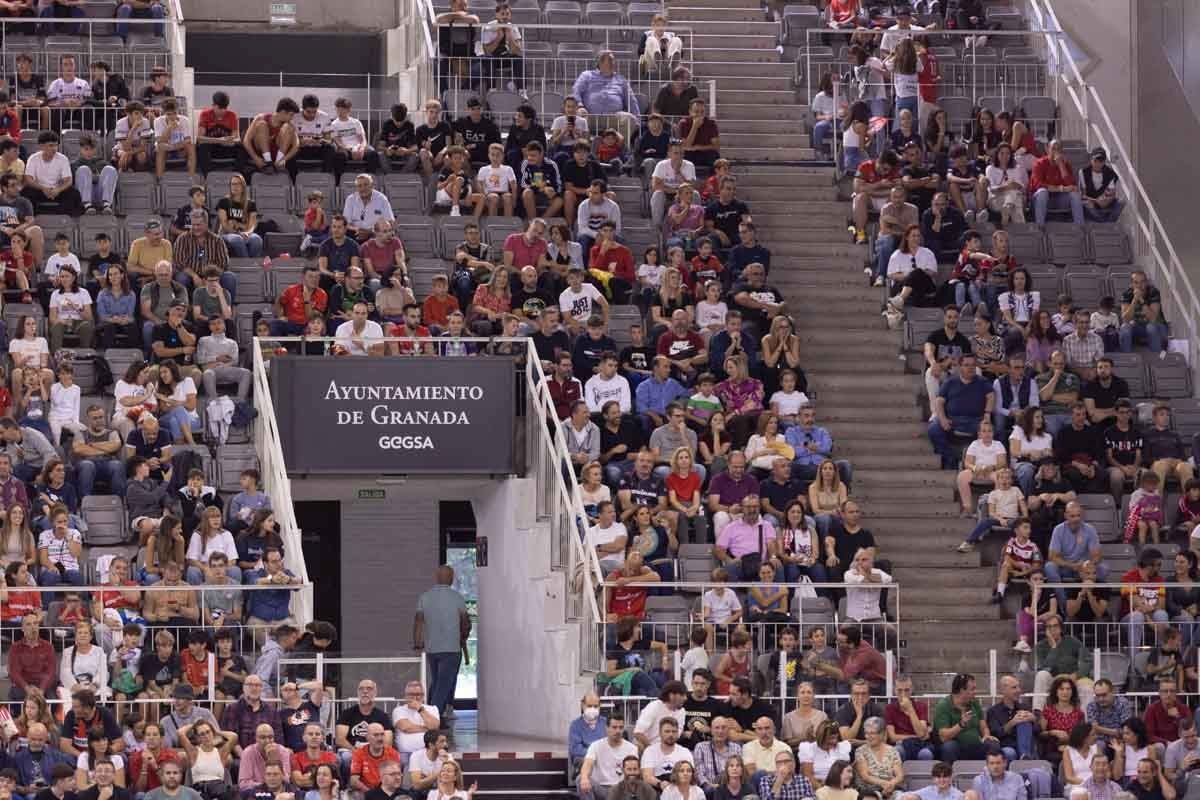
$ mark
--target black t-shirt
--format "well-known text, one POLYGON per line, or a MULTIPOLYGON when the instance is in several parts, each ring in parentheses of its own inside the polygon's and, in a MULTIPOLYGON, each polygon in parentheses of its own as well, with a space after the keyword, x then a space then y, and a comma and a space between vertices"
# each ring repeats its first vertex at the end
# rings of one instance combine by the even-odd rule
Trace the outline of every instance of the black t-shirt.
POLYGON ((614 456, 608 463, 619 463, 631 458, 636 454, 642 443, 643 434, 640 426, 628 418, 622 417, 616 432, 610 431, 607 425, 600 425, 600 450, 602 455, 620 444, 626 445, 626 454, 614 456))
POLYGON ((723 232, 729 238, 731 243, 739 242, 738 226, 743 216, 750 213, 747 204, 735 198, 729 205, 723 204, 719 199, 709 203, 705 208, 705 220, 713 220, 715 228, 723 232))
POLYGON ((1098 380, 1085 383, 1081 395, 1082 399, 1092 398, 1097 409, 1114 409, 1118 399, 1130 397, 1128 383, 1117 376, 1113 376, 1108 387, 1102 386, 1098 380))
POLYGON ((94 273, 105 274, 110 265, 124 265, 124 256, 117 252, 111 251, 107 256, 102 256, 98 253, 94 253, 89 257, 88 266, 88 274, 90 275, 94 273))
POLYGON ((536 287, 532 290, 527 290, 523 284, 519 284, 512 290, 511 299, 511 308, 515 311, 519 310, 529 319, 537 319, 545 308, 554 305, 553 298, 546 292, 542 291, 536 287))
POLYGON ((632 504, 636 506, 643 505, 657 507, 659 503, 659 498, 666 496, 665 483, 652 475, 646 479, 640 478, 635 472, 631 472, 622 478, 619 487, 620 491, 629 491, 632 504))
POLYGON ((601 355, 606 352, 612 352, 616 350, 615 340, 606 335, 596 340, 585 334, 577 339, 572 352, 572 356, 575 377, 585 384, 595 374, 594 370, 599 364, 601 355))
POLYGON ((105 737, 110 740, 116 740, 121 738, 122 734, 121 728, 108 710, 97 707, 91 721, 84 721, 74 710, 68 711, 64 718, 62 728, 62 735, 70 737, 74 746, 81 751, 86 751, 89 732, 93 730, 102 731, 105 737))
POLYGON ((947 358, 959 359, 963 353, 971 353, 972 349, 969 339, 960 332, 956 332, 953 338, 947 336, 943 327, 932 332, 926 339, 926 343, 935 345, 935 358, 939 362, 947 358))
POLYGON ((1133 464, 1137 451, 1143 448, 1143 439, 1141 433, 1135 425, 1131 425, 1127 431, 1122 431, 1114 424, 1105 431, 1104 438, 1105 448, 1113 451, 1113 457, 1119 464, 1126 465, 1133 464))
POLYGON ((649 656, 651 648, 651 639, 644 635, 641 640, 632 642, 629 648, 623 647, 619 644, 606 651, 605 657, 606 661, 615 661, 617 669, 624 669, 634 667, 644 670, 649 669, 649 656))
POLYGON ((710 696, 701 701, 695 700, 690 693, 684 703, 685 717, 684 730, 680 732, 682 741, 689 749, 693 749, 697 743, 711 739, 711 732, 694 731, 693 726, 698 722, 702 722, 710 729, 713 718, 724 715, 727 710, 727 704, 710 696))
POLYGON ((1144 788, 1138 781, 1134 780, 1128 790, 1137 800, 1165 800, 1162 790, 1158 781, 1155 781, 1149 789, 1144 788))
POLYGON ((835 540, 835 554, 840 562, 839 569, 848 569, 853 562, 855 555, 859 549, 876 547, 876 542, 869 530, 862 528, 853 533, 847 532, 842 521, 836 520, 831 532, 835 540))
POLYGON ((250 215, 258 213, 254 201, 246 201, 242 204, 235 204, 230 197, 225 197, 220 200, 217 206, 218 212, 222 210, 226 211, 226 216, 232 221, 241 224, 246 223, 250 215))
MULTIPOLYGON (((57 796, 53 793, 52 788, 48 787, 39 791, 35 796, 35 800, 58 800, 57 796)), ((66 791, 62 800, 79 800, 79 795, 72 791, 66 791)))
MULTIPOLYGON (((78 800, 99 800, 100 792, 98 785, 93 785, 77 794, 78 800)), ((128 789, 114 785, 112 787, 112 792, 110 800, 130 800, 130 794, 128 789)), ((68 800, 71 795, 69 792, 63 800, 68 800)))
POLYGON ((172 89, 169 85, 160 90, 156 89, 153 85, 148 85, 142 90, 141 99, 144 105, 151 107, 156 107, 161 106, 165 99, 175 96, 172 89))
POLYGON ((14 99, 21 101, 37 98, 45 99, 46 95, 44 79, 39 75, 35 74, 31 74, 28 81, 23 80, 18 76, 14 76, 14 85, 16 89, 14 99))
POLYGON ((459 197, 460 200, 467 198, 471 189, 471 183, 468 176, 465 171, 461 169, 456 171, 448 165, 443 168, 439 174, 438 183, 443 183, 456 175, 463 178, 460 184, 459 197))
POLYGON ((266 548, 270 546, 275 546, 282 549, 282 544, 275 535, 261 536, 247 532, 240 535, 235 542, 238 554, 238 560, 245 562, 256 562, 260 561, 266 548))
POLYGON ((178 656, 173 654, 165 661, 161 660, 155 651, 151 651, 143 655, 139 665, 139 673, 147 687, 152 680, 160 687, 167 686, 181 677, 181 670, 178 656))
POLYGON ((729 704, 726 710, 728 716, 736 721, 743 731, 751 731, 756 720, 764 716, 768 717, 775 723, 776 729, 780 729, 779 717, 774 707, 759 699, 753 699, 749 708, 742 708, 729 704))
POLYGON ((496 124, 489 119, 483 117, 477 122, 472 121, 468 115, 457 120, 454 125, 456 133, 462 137, 463 145, 468 151, 470 161, 474 164, 488 163, 488 146, 493 143, 501 143, 501 134, 496 124))
POLYGON ((773 477, 768 477, 761 482, 759 492, 761 498, 768 500, 774 508, 781 512, 785 509, 788 503, 798 497, 801 492, 801 484, 797 481, 789 480, 780 485, 773 477))
MULTIPOLYGON (((168 323, 164 323, 154 326, 152 332, 152 342, 162 342, 167 349, 177 349, 184 346, 179 331, 174 328, 168 323)), ((192 356, 171 356, 169 357, 184 363, 188 363, 192 360, 192 356)), ((159 357, 155 356, 154 361, 161 361, 159 357)))
POLYGON ((360 255, 360 248, 356 241, 347 235, 339 245, 332 237, 322 243, 318 251, 318 257, 325 257, 328 261, 328 269, 333 272, 346 272, 352 264, 352 259, 360 255))
POLYGON ((631 346, 622 349, 619 355, 619 361, 623 368, 627 365, 635 369, 642 370, 650 370, 655 353, 654 348, 647 345, 639 346, 631 346))
POLYGON ((395 800, 398 798, 412 798, 408 790, 402 788, 398 788, 395 793, 389 795, 380 787, 376 787, 365 794, 365 800, 395 800))
MULTIPOLYGON (((852 703, 847 702, 838 708, 833 719, 841 726, 848 727, 852 725, 856 717, 856 713, 852 703)), ((863 722, 872 717, 884 718, 886 712, 885 707, 881 704, 873 701, 868 703, 864 710, 862 718, 863 722)), ((865 738, 860 728, 860 738, 865 738)))
POLYGON ((536 351, 540 360, 555 363, 560 353, 571 351, 570 340, 567 334, 561 330, 557 330, 547 336, 540 331, 533 332, 530 336, 534 343, 536 351))
POLYGON ((308 724, 320 720, 320 708, 306 700, 296 709, 280 708, 280 720, 284 738, 284 744, 294 752, 303 751, 306 747, 303 736, 304 731, 308 724))
POLYGON ((398 123, 389 118, 383 125, 381 131, 381 138, 385 147, 413 147, 415 142, 415 135, 413 123, 406 119, 398 123))
POLYGON ((650 132, 648 128, 643 129, 639 138, 635 155, 639 161, 648 158, 663 159, 667 158, 667 152, 671 137, 669 129, 665 128, 657 136, 650 132))
POLYGON ((353 745, 365 744, 367 740, 367 728, 372 723, 379 723, 387 730, 391 730, 391 721, 387 714, 378 707, 373 707, 369 714, 364 715, 358 705, 354 704, 345 709, 338 717, 336 721, 336 726, 346 726, 350 729, 347 734, 347 740, 353 745))
POLYGON ((593 180, 600 180, 604 178, 603 170, 597 162, 589 157, 585 164, 581 166, 573 158, 564 162, 560 169, 560 177, 563 183, 564 187, 569 184, 578 190, 586 190, 593 180))
MULTIPOLYGON (((751 287, 748 282, 739 282, 732 287, 731 295, 735 297, 742 292, 747 293, 751 298, 763 302, 780 303, 783 299, 781 293, 775 288, 765 284, 757 288, 751 287)), ((760 332, 766 331, 769 326, 767 314, 764 310, 745 306, 738 304, 738 308, 744 318, 758 326, 760 332)))
POLYGON ((451 142, 453 134, 451 127, 448 122, 442 121, 432 127, 423 124, 416 128, 414 135, 417 145, 421 147, 427 138, 430 142, 429 150, 431 154, 435 156, 439 153, 451 142))
POLYGON ((1078 456, 1087 456, 1092 461, 1098 461, 1102 455, 1102 441, 1096 426, 1087 425, 1081 430, 1076 430, 1072 425, 1065 425, 1056 435, 1053 442, 1054 446, 1055 458, 1064 466, 1078 456))
MULTIPOLYGON (((156 436, 152 441, 147 441, 141 428, 131 431, 126 441, 127 445, 134 449, 136 455, 146 459, 155 458, 162 460, 163 450, 172 444, 172 438, 165 428, 160 426, 156 436)), ((149 476, 157 480, 163 480, 163 470, 160 466, 159 470, 152 470, 149 476)))

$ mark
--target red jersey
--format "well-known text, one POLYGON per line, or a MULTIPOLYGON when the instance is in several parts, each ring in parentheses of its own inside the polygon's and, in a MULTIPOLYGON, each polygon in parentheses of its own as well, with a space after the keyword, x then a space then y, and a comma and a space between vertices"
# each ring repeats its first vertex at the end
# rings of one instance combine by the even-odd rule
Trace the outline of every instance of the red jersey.
POLYGON ((719 280, 724 271, 721 261, 715 255, 711 255, 704 261, 698 255, 693 257, 689 277, 690 282, 689 287, 697 295, 702 296, 704 284, 709 280, 719 280))
POLYGON ((190 648, 185 647, 180 655, 180 664, 185 681, 200 693, 207 691, 208 679, 208 665, 207 650, 199 660, 193 657, 190 648))
POLYGON ((918 75, 919 96, 922 101, 932 104, 936 104, 938 97, 937 83, 940 76, 940 69, 937 58, 928 50, 920 56, 918 75))
MULTIPOLYGON (((405 326, 393 324, 388 332, 388 336, 395 337, 430 337, 431 333, 427 327, 420 324, 414 332, 409 332, 405 326)), ((394 343, 401 355, 422 355, 429 342, 411 341, 394 343)))
MULTIPOLYGON (((123 596, 122 592, 118 591, 101 591, 97 593, 103 609, 140 609, 140 602, 138 599, 130 600, 123 596)), ((127 581, 119 586, 124 587, 135 588, 139 585, 131 581, 127 581)))
POLYGON ((859 164, 855 177, 866 183, 876 183, 885 180, 891 180, 897 178, 899 174, 897 170, 885 171, 881 171, 877 166, 875 160, 866 160, 859 164))
MULTIPOLYGON (((646 587, 624 586, 610 587, 609 596, 608 612, 619 617, 632 616, 642 620, 645 616, 645 606, 648 593, 646 587)), ((608 577, 608 581, 614 581, 621 576, 621 570, 616 570, 608 577)))
MULTIPOLYGON (((306 325, 308 316, 308 310, 305 305, 303 284, 295 284, 285 289, 279 300, 283 307, 285 317, 289 322, 299 325, 306 325)), ((328 296, 323 289, 317 288, 312 293, 310 300, 312 309, 324 315, 328 307, 328 296)))
POLYGON ((422 302, 422 318, 426 323, 446 327, 448 323, 448 316, 451 312, 460 310, 457 298, 449 294, 443 298, 439 298, 432 293, 422 302))
POLYGON ((236 113, 229 109, 221 110, 211 107, 200 112, 198 123, 198 130, 200 135, 215 138, 221 138, 239 133, 239 122, 236 113))
POLYGON ((20 118, 15 111, 5 109, 4 114, 0 114, 0 136, 8 136, 20 144, 21 138, 21 131, 20 118))
POLYGON ((609 272, 615 276, 631 283, 636 281, 635 269, 632 256, 628 248, 619 244, 601 255, 600 245, 596 244, 590 249, 588 265, 590 269, 597 269, 609 272))
POLYGON ((23 270, 27 278, 31 278, 34 267, 34 260, 30 251, 24 251, 19 262, 11 250, 4 250, 0 255, 0 265, 3 269, 3 278, 5 286, 11 288, 16 288, 17 284, 16 273, 18 269, 23 270))
POLYGON ((42 605, 38 593, 32 592, 8 591, 7 598, 0 606, 0 618, 7 622, 14 622, 19 623, 24 616, 30 612, 42 610, 42 605))
POLYGON ((1165 583, 1165 579, 1161 574, 1149 579, 1142 577, 1138 568, 1134 567, 1121 576, 1121 613, 1122 617, 1130 613, 1132 604, 1132 598, 1135 593, 1145 601, 1149 603, 1159 603, 1166 593, 1165 588, 1160 585, 1165 583))
MULTIPOLYGON (((151 791, 161 786, 160 773, 161 766, 168 761, 180 763, 179 754, 170 748, 163 746, 155 758, 158 769, 147 769, 146 790, 151 791)), ((130 758, 128 774, 136 776, 140 774, 141 766, 147 751, 141 750, 132 754, 130 758)))
POLYGON ((1064 159, 1061 166, 1052 160, 1050 156, 1045 156, 1035 161, 1029 184, 1029 190, 1031 194, 1035 192, 1040 188, 1050 186, 1069 187, 1077 184, 1073 167, 1064 159))
POLYGON ((401 761, 399 753, 393 747, 385 746, 380 756, 376 757, 371 755, 368 747, 360 747, 355 750, 352 757, 351 774, 359 776, 363 784, 370 789, 378 787, 381 781, 379 771, 380 767, 384 762, 391 761, 399 763, 401 761))
POLYGON ((321 750, 316 758, 310 758, 306 750, 297 751, 292 754, 291 763, 293 770, 303 773, 308 773, 314 765, 324 764, 337 765, 337 757, 333 752, 326 750, 321 750))

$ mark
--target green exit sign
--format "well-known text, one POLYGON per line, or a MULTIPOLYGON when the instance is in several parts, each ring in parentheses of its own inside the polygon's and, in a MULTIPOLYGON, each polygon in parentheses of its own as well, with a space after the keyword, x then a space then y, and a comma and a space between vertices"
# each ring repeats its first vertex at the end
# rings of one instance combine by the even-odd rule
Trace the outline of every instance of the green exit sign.
POLYGON ((297 6, 296 2, 270 2, 270 20, 272 24, 293 24, 296 22, 297 6))
POLYGON ((386 499, 386 490, 381 488, 376 488, 374 489, 361 489, 357 490, 357 499, 362 500, 382 500, 386 499))

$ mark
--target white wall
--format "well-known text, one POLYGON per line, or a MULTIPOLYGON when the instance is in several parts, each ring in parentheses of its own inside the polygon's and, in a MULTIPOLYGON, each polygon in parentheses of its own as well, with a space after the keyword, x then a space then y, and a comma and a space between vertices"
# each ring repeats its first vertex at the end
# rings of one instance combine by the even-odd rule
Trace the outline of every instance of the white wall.
MULTIPOLYGON (((349 2, 328 2, 324 0, 291 0, 297 5, 297 28, 335 28, 380 31, 397 26, 399 19, 397 0, 353 0, 349 2)), ((182 0, 184 18, 188 20, 229 23, 246 22, 265 23, 269 21, 270 0, 182 0)))
MULTIPOLYGON (((1089 65, 1083 77, 1101 91, 1106 106, 1120 135, 1127 146, 1133 135, 1133 120, 1137 105, 1135 88, 1137 79, 1133 56, 1135 45, 1130 29, 1136 24, 1135 8, 1138 0, 1051 0, 1062 28, 1087 55, 1089 65)), ((1070 102, 1069 98, 1063 97, 1061 102, 1070 102)))
POLYGON ((484 667, 479 678, 480 726, 485 730, 534 737, 564 737, 571 720, 578 716, 578 703, 587 684, 578 680, 578 629, 575 624, 563 625, 564 589, 563 575, 550 571, 550 539, 547 524, 535 522, 531 480, 512 479, 490 483, 473 501, 478 533, 489 537, 489 563, 478 575, 480 597, 479 658, 484 667))

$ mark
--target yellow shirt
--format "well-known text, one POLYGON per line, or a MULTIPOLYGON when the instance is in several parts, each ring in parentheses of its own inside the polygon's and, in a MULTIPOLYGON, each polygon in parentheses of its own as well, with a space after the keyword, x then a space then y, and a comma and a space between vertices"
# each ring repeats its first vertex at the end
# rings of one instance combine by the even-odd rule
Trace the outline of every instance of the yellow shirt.
POLYGON ((173 253, 171 244, 164 236, 160 241, 157 247, 151 245, 145 237, 141 237, 133 241, 129 252, 128 265, 132 272, 143 272, 143 274, 152 274, 154 266, 160 261, 165 260, 172 263, 173 253))
POLYGON ((0 160, 0 176, 11 174, 20 178, 24 176, 25 170, 25 164, 20 158, 16 158, 10 165, 5 165, 0 160))

